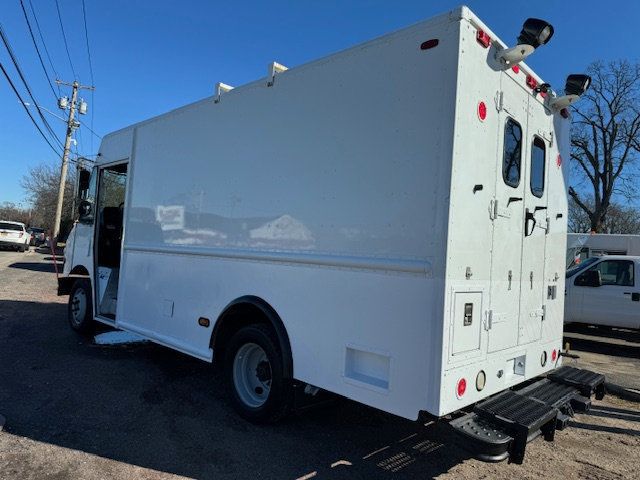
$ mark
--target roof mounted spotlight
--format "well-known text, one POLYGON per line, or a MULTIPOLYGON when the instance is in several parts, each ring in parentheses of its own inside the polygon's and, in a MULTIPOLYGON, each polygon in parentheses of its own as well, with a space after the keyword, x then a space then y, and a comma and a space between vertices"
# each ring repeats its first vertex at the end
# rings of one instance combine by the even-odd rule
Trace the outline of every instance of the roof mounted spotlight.
POLYGON ((581 74, 570 74, 567 78, 565 86, 565 94, 570 95, 576 95, 581 96, 589 88, 591 81, 591 77, 587 75, 581 74))
POLYGON ((565 88, 565 94, 560 97, 555 97, 550 99, 549 104, 556 111, 567 107, 579 99, 582 94, 589 88, 591 81, 591 77, 583 74, 572 74, 567 77, 565 88))
POLYGON ((518 44, 514 47, 501 50, 496 52, 496 57, 504 66, 512 66, 521 62, 534 51, 538 47, 547 43, 553 35, 554 29, 552 25, 542 19, 529 18, 524 23, 520 34, 517 39, 518 44))
POLYGON ((552 37, 554 33, 554 29, 552 25, 542 19, 529 18, 524 23, 520 34, 517 40, 519 44, 526 44, 532 46, 534 49, 546 44, 552 37))

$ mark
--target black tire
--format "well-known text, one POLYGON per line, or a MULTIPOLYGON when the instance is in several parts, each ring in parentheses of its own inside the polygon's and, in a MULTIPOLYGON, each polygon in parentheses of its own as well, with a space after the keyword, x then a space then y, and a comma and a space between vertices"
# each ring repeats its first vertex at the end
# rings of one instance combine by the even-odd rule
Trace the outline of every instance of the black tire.
POLYGON ((283 418, 289 413, 293 398, 292 378, 285 378, 282 350, 279 344, 277 337, 270 326, 263 324, 252 324, 241 329, 233 335, 225 349, 224 366, 224 374, 228 392, 232 405, 239 415, 254 423, 273 423, 283 418), (253 407, 244 402, 239 394, 234 381, 234 362, 239 351, 245 344, 256 344, 262 348, 267 357, 270 366, 271 380, 270 389, 267 399, 261 406, 253 407))
POLYGON ((88 279, 78 279, 74 283, 69 295, 68 308, 68 318, 71 328, 78 332, 85 334, 92 333, 95 327, 95 323, 93 316, 91 284, 88 279), (75 308, 82 308, 82 304, 80 299, 80 295, 84 295, 84 312, 77 312, 75 308), (76 300, 79 304, 75 304, 76 300))
POLYGON ((25 251, 25 246, 23 245, 18 247, 18 251, 21 253, 24 253, 25 251))

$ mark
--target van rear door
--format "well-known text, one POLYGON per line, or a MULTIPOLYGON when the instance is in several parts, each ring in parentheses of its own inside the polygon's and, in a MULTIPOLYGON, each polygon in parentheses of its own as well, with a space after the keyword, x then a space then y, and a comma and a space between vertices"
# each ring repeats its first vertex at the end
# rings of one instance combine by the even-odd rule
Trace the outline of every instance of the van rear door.
POLYGON ((489 353, 501 350, 517 345, 520 304, 522 242, 524 223, 524 209, 525 181, 523 173, 524 143, 526 138, 528 98, 521 86, 505 72, 501 76, 501 90, 499 94, 499 112, 497 169, 495 195, 491 207, 491 213, 493 224, 490 308, 490 326, 488 346, 489 353))
POLYGON ((518 344, 526 344, 540 339, 544 314, 544 284, 545 250, 549 219, 547 211, 547 189, 548 159, 550 155, 552 139, 549 116, 544 107, 534 96, 530 94, 529 99, 527 135, 523 138, 523 152, 522 171, 524 219, 523 223, 521 285, 520 311, 518 344))

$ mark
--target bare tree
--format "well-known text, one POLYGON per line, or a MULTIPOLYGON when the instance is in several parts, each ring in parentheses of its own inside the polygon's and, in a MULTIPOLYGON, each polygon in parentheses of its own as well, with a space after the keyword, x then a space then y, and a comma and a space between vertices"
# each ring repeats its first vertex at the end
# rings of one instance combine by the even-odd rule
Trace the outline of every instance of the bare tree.
POLYGON ((576 205, 585 212, 590 222, 590 231, 602 232, 612 201, 612 197, 619 194, 629 198, 636 195, 637 186, 633 184, 634 165, 640 152, 640 64, 632 64, 627 61, 615 61, 608 63, 596 62, 590 65, 587 71, 592 77, 591 86, 574 108, 571 157, 582 178, 588 180, 585 193, 580 193, 571 186, 569 193, 576 205), (590 205, 587 199, 590 197, 594 200, 590 205))
MULTIPOLYGON (((28 170, 27 174, 23 176, 21 184, 32 207, 31 225, 47 229, 51 229, 54 221, 60 175, 59 167, 53 165, 41 164, 28 170)), ((70 169, 70 174, 67 178, 62 216, 61 232, 68 232, 72 224, 72 208, 75 180, 75 169, 70 169)))
POLYGON ((29 225, 30 219, 30 212, 11 202, 3 202, 0 206, 0 220, 18 221, 29 225))
MULTIPOLYGON (((602 222, 600 233, 619 234, 640 234, 640 210, 630 205, 625 205, 612 201, 609 206, 607 214, 603 223, 602 222)), ((591 220, 588 214, 572 199, 569 201, 569 210, 568 227, 571 232, 580 233, 589 233, 591 230, 591 220)), ((593 198, 584 199, 584 203, 593 211, 594 206, 593 198)))

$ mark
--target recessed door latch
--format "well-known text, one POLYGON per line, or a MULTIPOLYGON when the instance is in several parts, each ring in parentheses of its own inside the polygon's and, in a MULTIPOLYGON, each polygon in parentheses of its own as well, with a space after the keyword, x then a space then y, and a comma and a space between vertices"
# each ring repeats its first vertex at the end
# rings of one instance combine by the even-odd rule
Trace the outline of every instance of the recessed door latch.
POLYGON ((464 308, 464 317, 463 326, 469 326, 472 324, 473 316, 473 303, 465 303, 464 308))

